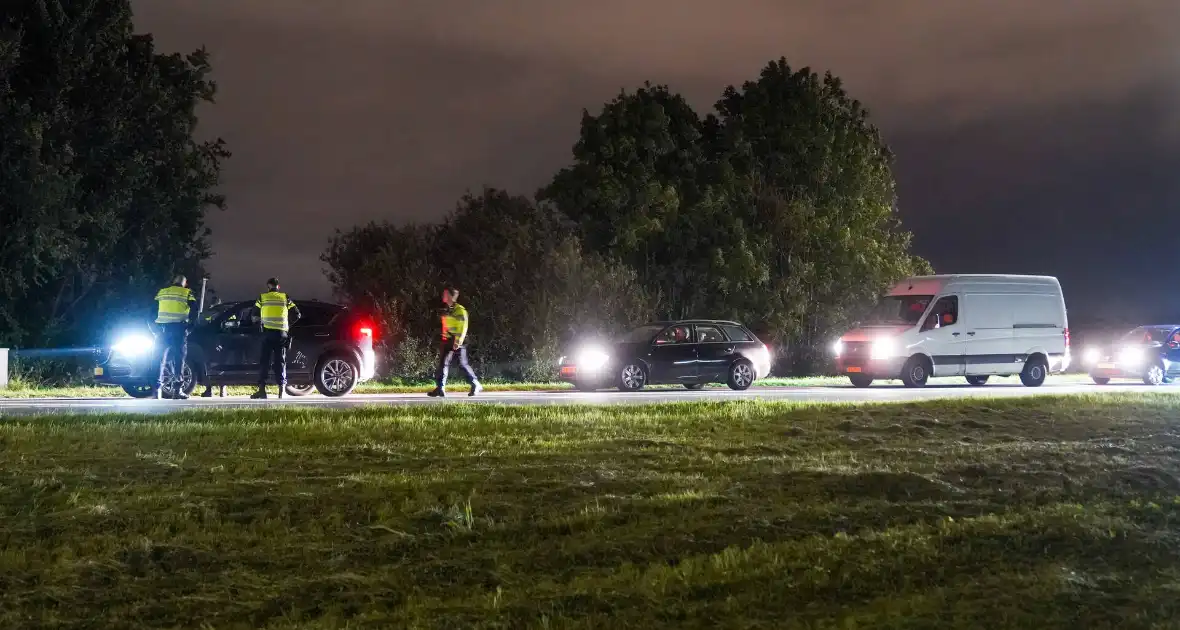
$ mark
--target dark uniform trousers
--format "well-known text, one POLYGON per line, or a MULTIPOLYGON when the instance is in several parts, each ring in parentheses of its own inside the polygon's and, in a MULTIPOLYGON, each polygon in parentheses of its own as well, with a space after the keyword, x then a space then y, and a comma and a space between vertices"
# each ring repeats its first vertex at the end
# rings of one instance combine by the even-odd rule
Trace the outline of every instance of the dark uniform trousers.
POLYGON ((176 378, 180 379, 187 354, 187 323, 168 323, 166 324, 159 324, 162 342, 161 346, 159 368, 156 381, 156 387, 160 389, 163 385, 166 367, 170 361, 173 366, 173 374, 176 378))
POLYGON ((455 347, 453 340, 446 340, 441 344, 439 362, 436 377, 436 385, 441 390, 445 385, 447 380, 450 364, 453 358, 457 355, 460 367, 468 378, 469 382, 474 383, 478 380, 468 361, 465 346, 455 347))
POLYGON ((276 330, 264 330, 261 349, 260 364, 259 385, 265 388, 268 370, 272 369, 278 385, 282 387, 287 384, 286 355, 289 342, 288 332, 276 330))

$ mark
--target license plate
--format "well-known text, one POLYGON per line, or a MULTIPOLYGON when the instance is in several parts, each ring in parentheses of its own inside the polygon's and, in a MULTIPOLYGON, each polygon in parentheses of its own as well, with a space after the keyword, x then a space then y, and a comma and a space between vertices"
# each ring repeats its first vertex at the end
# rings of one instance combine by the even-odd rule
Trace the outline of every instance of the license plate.
POLYGON ((566 366, 561 368, 561 374, 566 375, 571 375, 576 373, 576 367, 572 366, 566 366))
POLYGON ((862 372, 862 368, 853 366, 854 367, 848 367, 846 368, 846 372, 851 373, 860 373, 862 372))
POLYGON ((1113 363, 1098 363, 1097 366, 1100 369, 1112 369, 1115 367, 1113 363))
POLYGON ((94 376, 101 376, 105 373, 102 367, 95 367, 94 370, 94 376))

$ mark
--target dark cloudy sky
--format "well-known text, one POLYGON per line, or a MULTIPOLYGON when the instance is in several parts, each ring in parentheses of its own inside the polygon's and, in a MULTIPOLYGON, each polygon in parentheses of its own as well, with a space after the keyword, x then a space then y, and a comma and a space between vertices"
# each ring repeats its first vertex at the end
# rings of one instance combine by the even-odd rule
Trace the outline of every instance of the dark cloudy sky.
POLYGON ((784 55, 792 65, 833 70, 869 108, 897 154, 903 219, 916 236, 916 249, 944 272, 1050 273, 1061 277, 1074 318, 1144 308, 1143 316, 1180 319, 1180 154, 1180 2, 1170 0, 594 0, 133 0, 139 30, 154 32, 163 50, 210 49, 220 87, 219 103, 203 112, 204 133, 224 137, 234 154, 223 179, 230 210, 210 217, 216 255, 210 266, 216 283, 229 296, 255 290, 262 278, 278 274, 293 295, 328 295, 318 257, 332 230, 372 219, 430 221, 445 215, 464 191, 489 184, 529 195, 568 159, 583 106, 594 111, 616 94, 648 80, 671 85, 705 113, 726 85, 754 78, 766 61, 784 55))

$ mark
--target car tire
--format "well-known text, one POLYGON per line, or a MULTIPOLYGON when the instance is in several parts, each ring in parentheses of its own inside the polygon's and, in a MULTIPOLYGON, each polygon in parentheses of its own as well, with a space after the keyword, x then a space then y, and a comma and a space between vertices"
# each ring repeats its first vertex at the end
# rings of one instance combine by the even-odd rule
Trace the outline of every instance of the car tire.
POLYGON ((301 385, 287 385, 285 389, 286 394, 296 397, 304 396, 312 393, 316 388, 314 382, 313 384, 301 385))
POLYGON ((1164 383, 1166 373, 1163 366, 1159 363, 1155 363, 1148 367, 1147 371, 1143 374, 1143 381, 1146 385, 1153 386, 1158 386, 1164 383))
POLYGON ((1093 382, 1098 385, 1107 385, 1110 383, 1111 379, 1107 377, 1102 377, 1092 376, 1093 382))
POLYGON ((122 385, 122 389, 131 397, 141 399, 153 397, 155 393, 155 387, 150 385, 122 385))
POLYGON ((966 379, 970 386, 978 387, 986 385, 989 379, 989 375, 975 375, 971 376, 967 376, 966 379))
MULTIPOLYGON (((181 374, 182 381, 180 390, 187 396, 190 396, 198 384, 196 375, 198 371, 197 367, 191 358, 186 358, 181 374)), ((165 373, 165 380, 163 397, 166 399, 175 399, 174 390, 170 387, 171 375, 168 369, 165 373)))
POLYGON ((359 380, 360 369, 355 360, 343 354, 336 353, 324 357, 316 366, 313 379, 315 388, 323 395, 327 397, 339 397, 351 393, 356 386, 359 380))
POLYGON ((700 383, 694 384, 685 384, 683 385, 686 389, 694 391, 702 390, 705 385, 700 383))
POLYGON ((645 366, 638 362, 627 362, 619 369, 618 384, 618 389, 623 392, 632 392, 641 390, 647 384, 648 376, 645 366))
POLYGON ((870 386, 874 379, 869 376, 858 374, 854 375, 850 375, 849 379, 852 385, 857 388, 866 388, 870 386))
POLYGON ((752 363, 747 360, 740 360, 733 363, 730 368, 727 380, 727 384, 730 389, 738 391, 744 391, 750 388, 756 379, 756 372, 752 363))
POLYGON ((1020 375, 1020 379, 1023 385, 1027 387, 1040 387, 1045 381, 1048 374, 1048 365, 1044 358, 1038 356, 1034 356, 1026 361, 1026 363, 1020 375))
POLYGON ((914 356, 907 360, 903 366, 900 378, 906 388, 918 388, 925 387, 928 381, 930 374, 930 364, 928 360, 921 356, 914 356))

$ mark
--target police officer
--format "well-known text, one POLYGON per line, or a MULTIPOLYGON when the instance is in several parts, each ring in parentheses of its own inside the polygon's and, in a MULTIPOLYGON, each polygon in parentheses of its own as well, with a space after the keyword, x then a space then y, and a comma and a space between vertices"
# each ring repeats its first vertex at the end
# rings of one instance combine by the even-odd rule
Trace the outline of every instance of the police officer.
POLYGON ((174 398, 187 399, 188 395, 184 392, 181 377, 187 354, 187 337, 196 317, 196 311, 193 307, 196 298, 188 287, 185 275, 178 275, 173 278, 171 286, 159 290, 155 297, 158 307, 158 314, 155 321, 161 332, 162 345, 156 383, 156 399, 163 399, 164 372, 170 359, 173 366, 172 373, 177 384, 174 398))
POLYGON ((466 309, 456 301, 460 291, 450 286, 443 289, 442 297, 445 307, 442 313, 442 342, 436 377, 436 388, 427 394, 432 397, 444 397, 446 383, 450 362, 454 356, 458 355, 460 367, 465 373, 472 386, 468 396, 475 396, 483 389, 468 361, 464 344, 468 329, 468 314, 466 309))
POLYGON ((263 336, 260 359, 259 390, 250 397, 254 399, 266 399, 267 369, 272 367, 278 385, 279 399, 284 398, 287 381, 286 362, 286 354, 289 344, 289 324, 299 320, 301 315, 296 305, 286 294, 279 291, 280 287, 279 282, 276 278, 270 278, 267 283, 269 290, 261 295, 254 305, 260 313, 263 330, 263 336))

